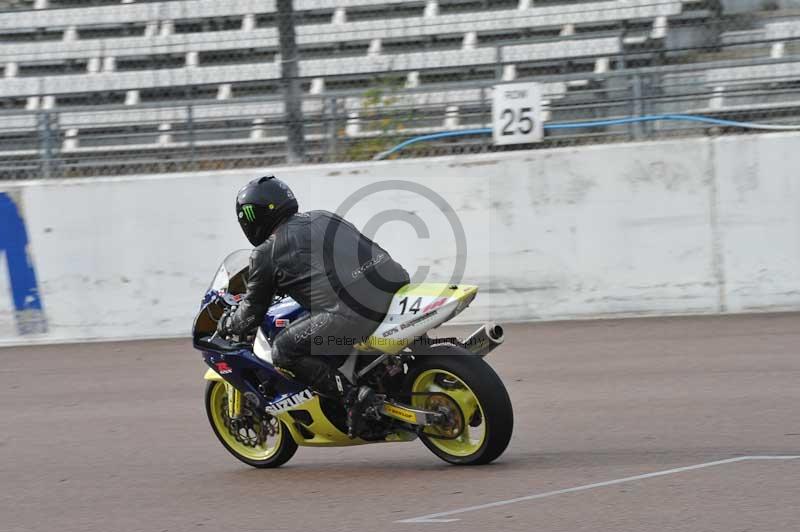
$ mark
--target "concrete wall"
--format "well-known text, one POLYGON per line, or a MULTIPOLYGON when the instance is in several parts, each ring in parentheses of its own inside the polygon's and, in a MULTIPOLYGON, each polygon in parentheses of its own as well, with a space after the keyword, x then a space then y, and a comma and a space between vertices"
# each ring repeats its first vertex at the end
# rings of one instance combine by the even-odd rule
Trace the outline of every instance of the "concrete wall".
MULTIPOLYGON (((279 169, 301 199, 301 209, 336 209, 361 187, 402 179, 403 183, 357 200, 346 216, 359 227, 377 228, 376 239, 413 272, 419 267, 429 281, 448 280, 458 263, 465 263, 464 281, 481 285, 481 293, 463 320, 523 320, 800 309, 800 135, 787 133, 668 141, 374 163, 329 165, 279 169), (467 246, 460 256, 447 211, 430 192, 407 190, 409 182, 426 187, 446 200, 462 224, 467 246)), ((218 173, 2 184, 0 190, 13 198, 28 228, 28 257, 36 272, 47 331, 19 336, 19 313, 14 310, 5 262, 0 259, 0 342, 187 335, 196 307, 218 262, 231 250, 246 247, 233 214, 233 199, 238 188, 261 171, 233 171, 218 173)), ((9 235, 5 226, 0 229, 0 248, 9 235)))

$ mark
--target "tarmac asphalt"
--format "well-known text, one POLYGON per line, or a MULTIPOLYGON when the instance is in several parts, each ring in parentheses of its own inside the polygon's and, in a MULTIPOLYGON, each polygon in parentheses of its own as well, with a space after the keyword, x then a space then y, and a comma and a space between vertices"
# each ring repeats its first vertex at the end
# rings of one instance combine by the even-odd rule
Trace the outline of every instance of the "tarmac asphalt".
POLYGON ((800 313, 719 317, 662 318, 510 325, 506 343, 487 358, 506 382, 515 410, 515 433, 507 452, 493 465, 469 468, 444 465, 418 442, 329 449, 301 448, 290 462, 278 470, 253 470, 229 456, 212 434, 202 405, 204 364, 187 339, 2 348, 0 356, 0 531, 280 531, 284 530, 447 531, 645 531, 794 532, 800 527, 800 313))

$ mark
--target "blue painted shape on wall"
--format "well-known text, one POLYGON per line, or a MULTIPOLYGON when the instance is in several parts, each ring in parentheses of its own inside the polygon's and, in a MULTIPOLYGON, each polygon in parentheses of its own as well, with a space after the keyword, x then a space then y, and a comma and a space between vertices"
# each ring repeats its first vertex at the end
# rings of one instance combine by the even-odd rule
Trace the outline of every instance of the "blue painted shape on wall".
POLYGON ((0 250, 5 256, 7 263, 18 332, 22 335, 45 332, 47 327, 43 312, 43 307, 38 287, 35 269, 28 251, 28 236, 25 224, 17 205, 7 193, 0 193, 0 250))

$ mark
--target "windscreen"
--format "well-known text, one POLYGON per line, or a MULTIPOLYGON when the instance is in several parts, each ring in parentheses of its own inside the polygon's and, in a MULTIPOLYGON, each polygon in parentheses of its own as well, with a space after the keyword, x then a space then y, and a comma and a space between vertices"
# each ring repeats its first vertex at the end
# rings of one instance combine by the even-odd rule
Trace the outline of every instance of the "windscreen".
POLYGON ((225 258, 216 273, 208 290, 225 290, 232 293, 240 293, 244 292, 246 279, 246 275, 239 275, 248 269, 251 250, 243 249, 232 253, 225 258))

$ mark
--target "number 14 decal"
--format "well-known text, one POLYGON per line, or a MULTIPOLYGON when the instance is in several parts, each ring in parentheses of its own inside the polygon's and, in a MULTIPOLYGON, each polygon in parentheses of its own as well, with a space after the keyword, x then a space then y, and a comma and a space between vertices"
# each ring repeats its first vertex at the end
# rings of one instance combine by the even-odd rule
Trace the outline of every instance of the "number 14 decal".
POLYGON ((415 314, 419 312, 421 307, 422 299, 421 297, 418 297, 411 306, 412 307, 407 307, 409 298, 405 297, 399 302, 402 306, 401 314, 405 314, 407 311, 415 314))
MULTIPOLYGON (((420 312, 420 308, 422 301, 422 297, 418 297, 409 308, 408 305, 408 297, 406 297, 399 302, 402 307, 401 314, 405 314, 407 311, 416 314, 420 312)), ((423 314, 427 313, 444 305, 447 300, 446 298, 440 298, 432 302, 422 309, 423 314)))

